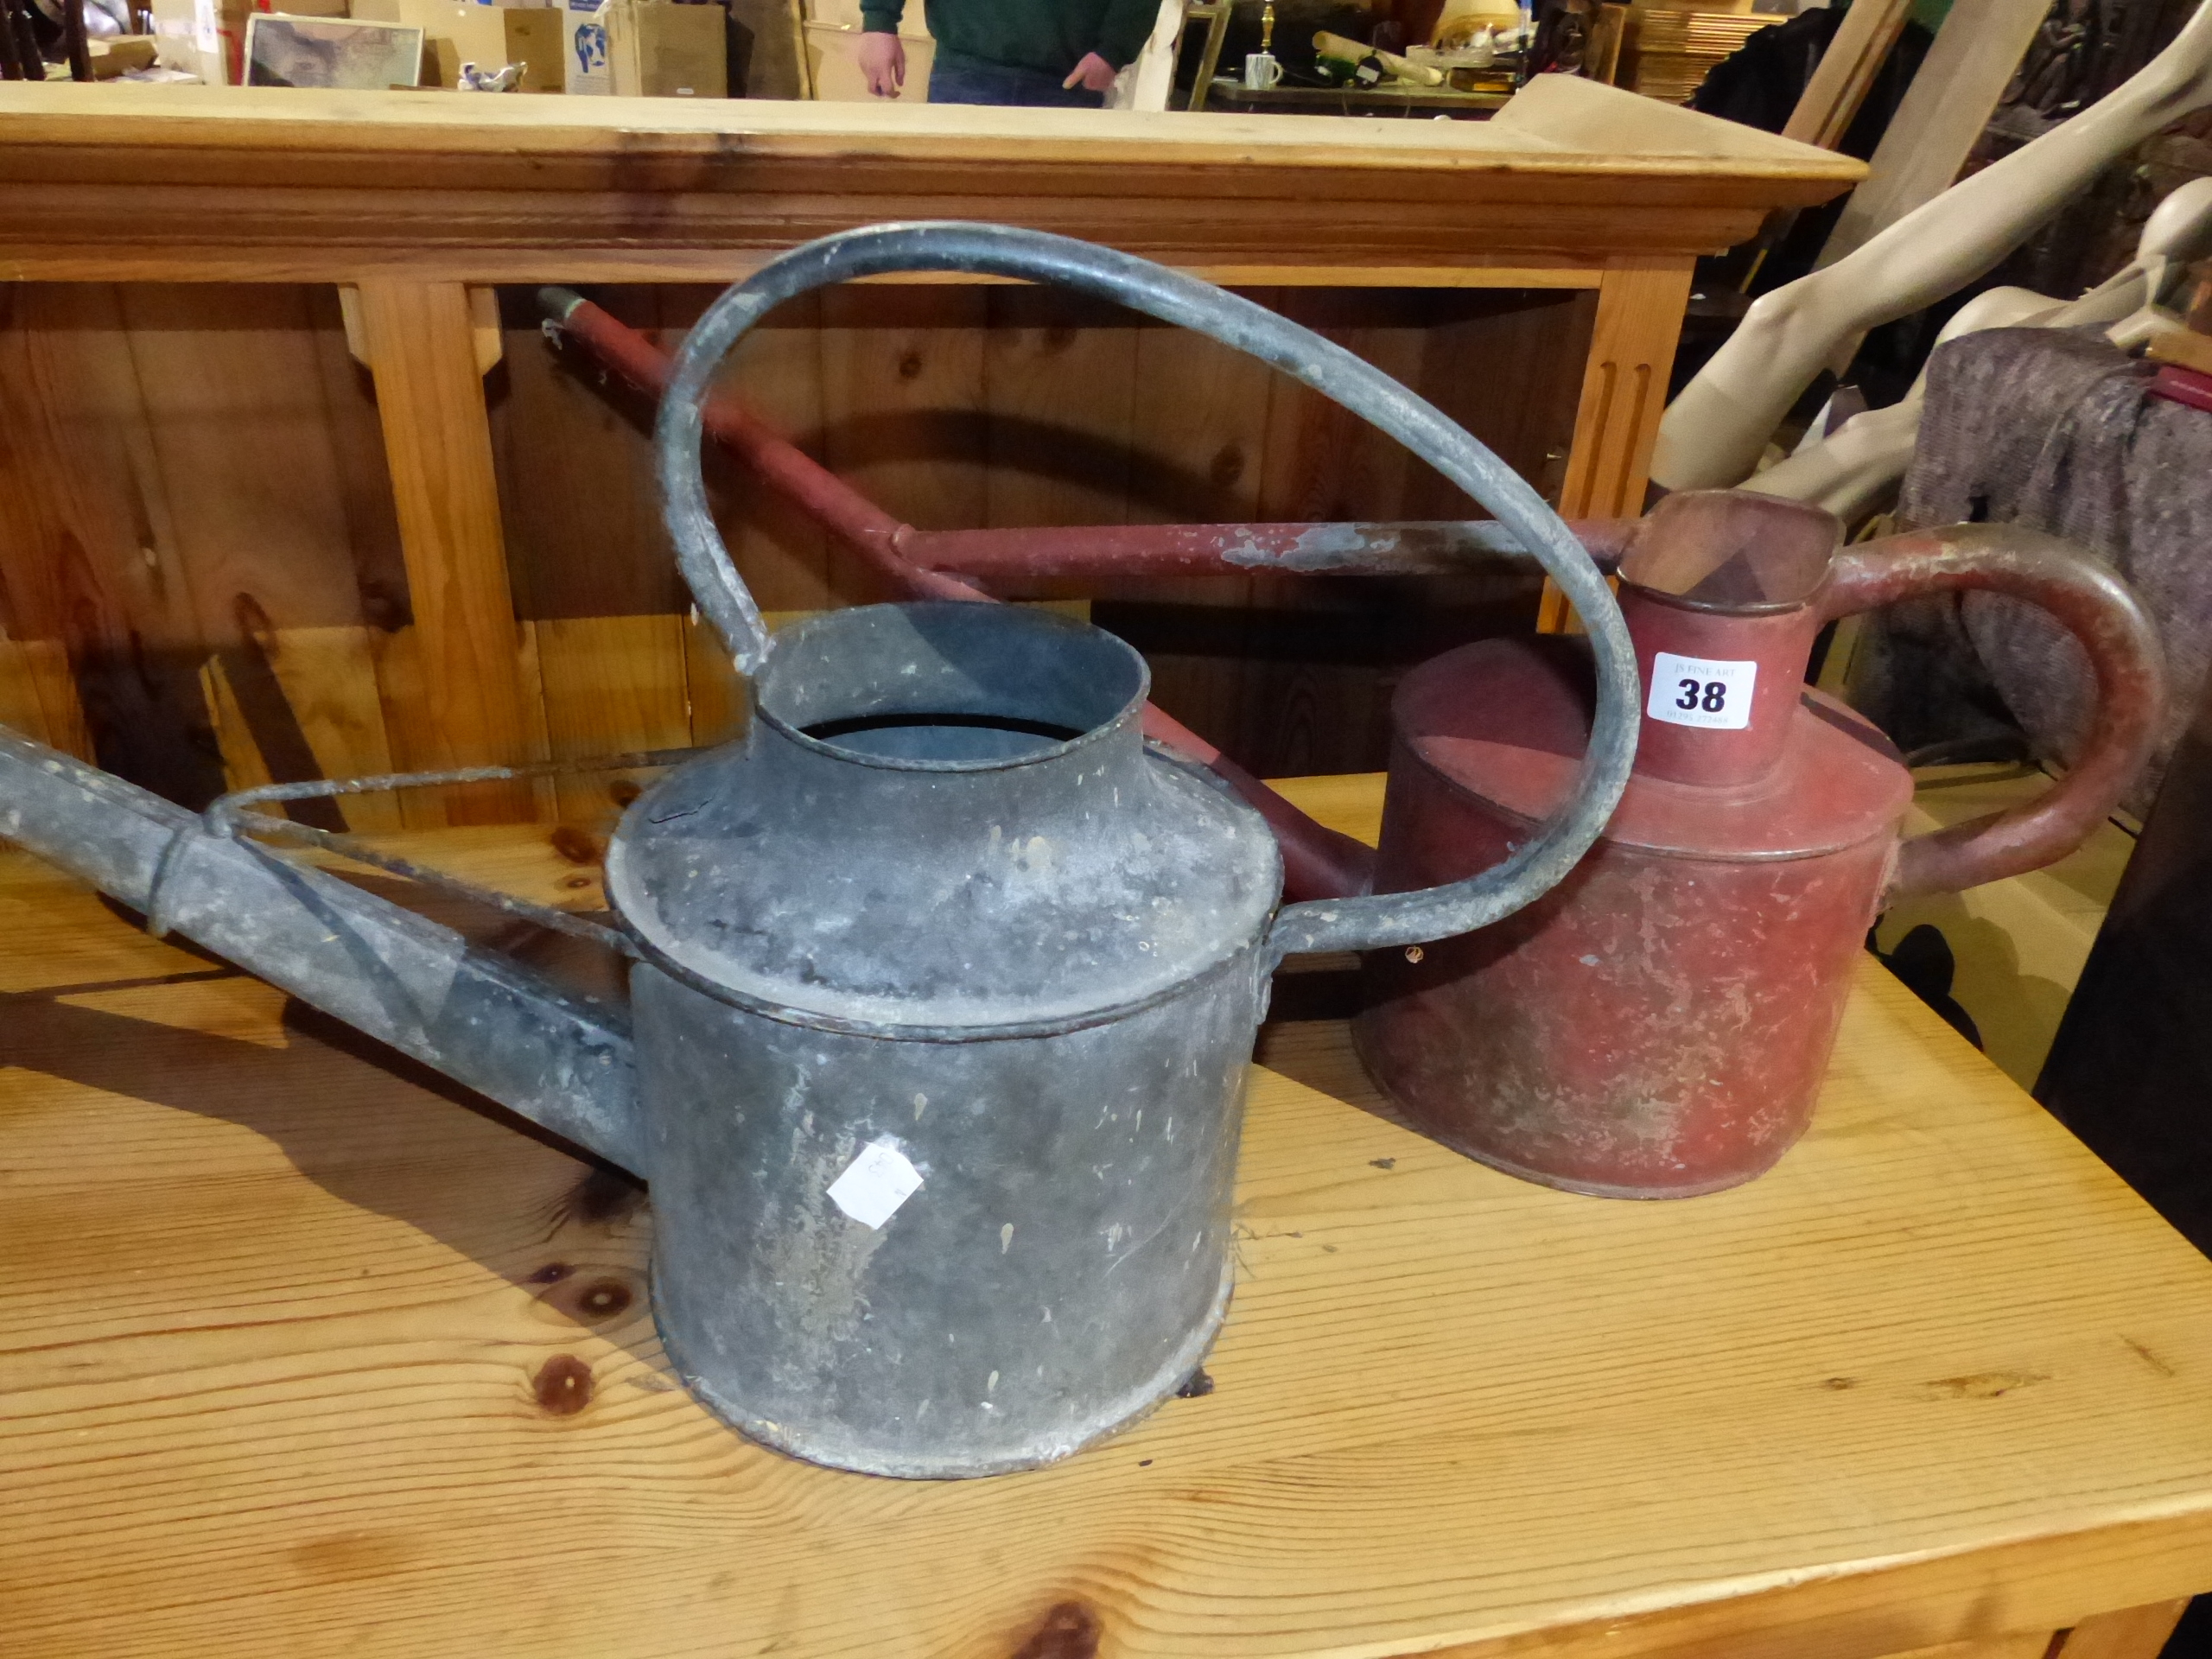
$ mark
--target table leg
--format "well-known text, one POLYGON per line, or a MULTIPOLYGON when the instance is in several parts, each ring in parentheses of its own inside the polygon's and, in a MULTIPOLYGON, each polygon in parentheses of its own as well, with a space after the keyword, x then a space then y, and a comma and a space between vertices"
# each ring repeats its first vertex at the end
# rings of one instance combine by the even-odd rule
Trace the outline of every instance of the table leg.
MULTIPOLYGON (((357 300, 362 347, 375 384, 409 584, 420 670, 419 690, 395 702, 391 713, 395 745, 409 770, 518 763, 531 758, 525 692, 503 537, 476 332, 468 290, 461 283, 372 280, 359 283, 357 300)), ((448 791, 446 818, 454 823, 526 822, 535 816, 531 789, 518 782, 448 791)))
POLYGON ((2083 1620, 2069 1632, 2051 1659, 2157 1659, 2190 1601, 2187 1597, 2177 1600, 2152 1604, 2092 1617, 2083 1620))
MULTIPOLYGON (((1688 258, 1620 258, 1608 263, 1599 289, 1597 310, 1559 511, 1566 518, 1640 515, 1666 391, 1694 268, 1688 258)), ((1564 595, 1547 582, 1539 626, 1544 632, 1562 632, 1569 616, 1564 595)))

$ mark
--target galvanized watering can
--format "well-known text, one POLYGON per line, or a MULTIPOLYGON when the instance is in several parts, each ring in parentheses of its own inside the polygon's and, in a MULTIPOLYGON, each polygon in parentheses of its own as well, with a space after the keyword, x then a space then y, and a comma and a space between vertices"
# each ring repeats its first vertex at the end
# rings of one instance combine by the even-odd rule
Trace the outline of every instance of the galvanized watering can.
POLYGON ((749 1436, 823 1465, 906 1477, 976 1476, 1057 1459, 1148 1410, 1192 1372, 1223 1319, 1230 1288, 1230 1204, 1245 1071, 1273 968, 1287 952, 1411 946, 1495 922, 1552 887, 1591 844, 1626 782, 1637 720, 1633 647, 1598 569, 1533 492, 1466 434, 1370 365, 1254 304, 1135 258, 1058 238, 979 226, 917 225, 858 231, 801 247, 721 296, 689 336, 656 437, 669 521, 687 582, 751 683, 754 715, 746 739, 677 766, 632 804, 609 848, 606 883, 632 963, 627 1010, 565 995, 514 962, 243 836, 276 828, 223 802, 198 817, 56 753, 0 734, 0 830, 28 848, 288 990, 647 1179, 655 1211, 654 1307, 672 1360, 698 1397, 749 1436), (1558 812, 1494 867, 1430 890, 1279 906, 1282 863, 1264 821, 1216 781, 1142 741, 1145 664, 1111 635, 1048 613, 951 601, 828 613, 771 640, 709 517, 700 472, 700 408, 714 365, 773 305, 826 283, 912 270, 987 273, 1071 286, 1254 352, 1391 433, 1490 508, 1540 558, 1589 622, 1599 687, 1588 754, 1558 812))

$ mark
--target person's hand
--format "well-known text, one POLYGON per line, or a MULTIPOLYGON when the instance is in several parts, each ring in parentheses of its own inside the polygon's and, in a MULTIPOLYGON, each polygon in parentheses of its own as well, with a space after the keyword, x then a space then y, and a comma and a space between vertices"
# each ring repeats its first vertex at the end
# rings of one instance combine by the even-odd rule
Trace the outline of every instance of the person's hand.
POLYGON ((855 57, 871 93, 880 98, 898 98, 903 86, 906 67, 903 43, 895 33, 870 31, 860 35, 855 57))
POLYGON ((1112 91, 1118 73, 1095 51, 1085 54, 1063 82, 1064 89, 1073 89, 1078 86, 1103 94, 1112 91))

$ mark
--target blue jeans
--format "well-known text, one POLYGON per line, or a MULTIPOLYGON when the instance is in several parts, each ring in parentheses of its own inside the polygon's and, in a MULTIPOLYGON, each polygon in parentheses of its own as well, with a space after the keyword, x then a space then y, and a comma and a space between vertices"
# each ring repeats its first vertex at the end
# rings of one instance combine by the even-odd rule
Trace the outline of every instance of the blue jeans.
POLYGON ((1024 106, 1103 107, 1103 95, 1081 87, 1065 88, 1059 76, 1026 67, 991 64, 939 51, 932 64, 927 95, 930 103, 1024 106))

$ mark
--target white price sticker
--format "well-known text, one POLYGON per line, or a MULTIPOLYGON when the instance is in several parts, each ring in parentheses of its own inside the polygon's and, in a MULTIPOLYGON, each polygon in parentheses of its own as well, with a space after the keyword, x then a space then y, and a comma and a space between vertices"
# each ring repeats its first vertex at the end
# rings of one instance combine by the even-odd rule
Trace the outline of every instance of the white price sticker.
POLYGON ((1652 719, 1678 725, 1715 729, 1743 729, 1748 727, 1758 665, 1756 662, 1702 659, 1662 652, 1656 653, 1646 712, 1652 719))
POLYGON ((897 1147, 887 1141, 877 1141, 868 1146, 827 1190, 827 1196, 849 1217, 872 1229, 880 1229, 923 1184, 923 1175, 897 1147))

